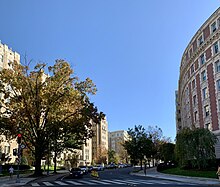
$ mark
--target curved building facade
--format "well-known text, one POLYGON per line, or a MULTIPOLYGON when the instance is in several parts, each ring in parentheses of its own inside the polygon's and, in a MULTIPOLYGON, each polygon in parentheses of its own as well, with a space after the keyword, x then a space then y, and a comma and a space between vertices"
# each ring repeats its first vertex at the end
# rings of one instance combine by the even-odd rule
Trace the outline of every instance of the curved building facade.
MULTIPOLYGON (((181 60, 180 73, 178 85, 178 90, 176 93, 176 126, 177 132, 185 127, 193 128, 191 127, 203 128, 207 128, 215 134, 220 138, 220 8, 218 8, 207 20, 200 28, 193 37, 184 52, 181 60)), ((220 159, 220 145, 216 145, 216 156, 220 159)))

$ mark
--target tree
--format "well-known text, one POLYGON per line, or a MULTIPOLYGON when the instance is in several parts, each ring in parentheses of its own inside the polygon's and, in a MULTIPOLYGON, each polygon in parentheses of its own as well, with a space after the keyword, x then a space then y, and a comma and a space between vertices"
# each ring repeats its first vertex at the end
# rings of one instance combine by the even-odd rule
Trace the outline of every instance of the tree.
POLYGON ((175 145, 176 144, 164 142, 160 147, 160 154, 161 160, 163 160, 165 162, 174 161, 175 159, 174 153, 175 145))
POLYGON ((108 150, 108 159, 109 163, 117 163, 116 154, 114 150, 108 150))
POLYGON ((101 163, 107 164, 108 154, 108 152, 105 146, 101 145, 97 146, 97 151, 95 157, 95 161, 96 165, 98 163, 102 164, 101 163))
POLYGON ((217 142, 217 137, 211 132, 207 129, 201 128, 193 128, 195 129, 184 128, 177 134, 176 139, 175 154, 178 160, 180 167, 184 167, 189 166, 189 162, 190 162, 192 167, 200 169, 205 168, 208 166, 208 160, 216 158, 215 157, 215 147, 214 147, 217 142))
POLYGON ((129 140, 125 141, 124 146, 128 154, 130 155, 131 161, 133 164, 137 164, 140 160, 141 166, 141 170, 142 168, 142 162, 145 156, 149 154, 149 152, 151 152, 152 145, 152 141, 148 138, 144 128, 141 125, 137 126, 135 125, 134 129, 130 129, 128 130, 129 140))
POLYGON ((152 142, 152 148, 150 153, 149 153, 150 158, 148 157, 149 161, 151 159, 153 159, 153 165, 155 165, 154 160, 157 159, 161 159, 160 156, 161 156, 160 151, 160 147, 163 143, 164 142, 169 141, 170 139, 163 136, 163 134, 162 129, 157 126, 153 127, 154 126, 148 126, 147 131, 146 129, 147 135, 152 142))
POLYGON ((47 68, 46 64, 37 64, 33 71, 29 70, 28 64, 24 66, 15 62, 11 64, 12 68, 4 69, 0 72, 0 91, 3 95, 1 102, 1 108, 0 112, 1 116, 0 123, 0 132, 8 137, 15 137, 18 132, 22 133, 22 139, 35 157, 35 175, 41 175, 41 159, 48 151, 50 143, 56 144, 53 138, 55 130, 57 134, 57 141, 63 140, 66 143, 71 140, 76 144, 80 141, 87 139, 92 135, 91 126, 89 117, 94 116, 94 118, 99 116, 94 106, 91 111, 90 110, 85 118, 85 110, 89 108, 91 103, 89 102, 88 94, 96 94, 96 88, 92 81, 88 78, 84 81, 79 81, 78 77, 73 76, 73 71, 65 60, 56 60, 55 64, 47 68), (45 71, 50 74, 46 76, 45 71))

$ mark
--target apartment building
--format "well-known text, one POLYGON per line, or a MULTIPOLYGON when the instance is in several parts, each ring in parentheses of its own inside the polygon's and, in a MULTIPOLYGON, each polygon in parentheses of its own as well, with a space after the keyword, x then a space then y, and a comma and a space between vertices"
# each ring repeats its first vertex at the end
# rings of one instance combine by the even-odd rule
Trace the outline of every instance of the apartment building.
POLYGON ((116 155, 119 159, 119 163, 120 162, 124 163, 127 162, 126 157, 127 159, 127 154, 125 148, 124 150, 123 144, 127 139, 128 141, 128 135, 127 131, 123 130, 119 130, 117 131, 109 132, 108 138, 109 146, 109 150, 114 150, 116 154, 116 155))
MULTIPOLYGON (((20 54, 14 51, 5 44, 2 44, 0 41, 0 70, 8 68, 12 68, 11 63, 16 62, 20 63, 20 54)), ((14 163, 16 158, 16 156, 13 156, 13 149, 18 147, 17 143, 15 139, 11 140, 6 140, 6 138, 4 135, 0 135, 0 155, 1 157, 5 157, 5 162, 8 163, 14 163)), ((0 98, 4 97, 3 96, 0 92, 0 98)))
POLYGON ((93 131, 94 135, 92 139, 92 154, 93 162, 96 163, 107 163, 108 161, 108 125, 107 119, 105 118, 104 120, 103 118, 99 124, 93 123, 93 131))
MULTIPOLYGON (((179 80, 178 85, 178 90, 176 93, 176 126, 177 134, 182 128, 187 127, 206 128, 216 134, 220 140, 220 124, 219 126, 220 118, 220 8, 218 8, 205 22, 198 30, 192 38, 184 52, 181 60, 179 80)), ((216 154, 217 158, 220 158, 220 142, 218 142, 216 146, 216 154)))

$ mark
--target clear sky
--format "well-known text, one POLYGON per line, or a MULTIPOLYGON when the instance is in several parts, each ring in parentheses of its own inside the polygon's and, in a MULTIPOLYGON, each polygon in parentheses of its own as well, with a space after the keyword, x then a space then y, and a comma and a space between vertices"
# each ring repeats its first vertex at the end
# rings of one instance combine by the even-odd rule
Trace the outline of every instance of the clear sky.
POLYGON ((35 1, 25 0, 0 0, 1 11, 0 40, 19 53, 22 61, 26 53, 29 60, 33 59, 35 62, 42 61, 49 64, 54 64, 55 59, 65 59, 70 63, 76 74, 82 80, 89 76, 94 81, 98 90, 97 95, 91 98, 100 111, 106 113, 110 131, 123 130, 139 125, 146 127, 150 125, 156 125, 162 129, 164 135, 174 139, 176 134, 175 117, 175 92, 177 88, 179 75, 179 68, 182 55, 186 47, 195 33, 206 20, 220 5, 220 0, 39 0, 35 1))

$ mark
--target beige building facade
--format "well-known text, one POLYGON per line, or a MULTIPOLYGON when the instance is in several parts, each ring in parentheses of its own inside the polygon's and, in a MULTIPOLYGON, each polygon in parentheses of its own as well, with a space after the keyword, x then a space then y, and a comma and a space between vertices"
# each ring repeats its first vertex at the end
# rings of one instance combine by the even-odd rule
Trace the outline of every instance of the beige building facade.
POLYGON ((108 138, 109 144, 109 150, 114 150, 116 154, 116 155, 118 158, 120 163, 125 163, 127 162, 126 157, 127 159, 127 154, 125 148, 124 150, 123 144, 127 139, 128 141, 128 135, 127 131, 123 130, 119 130, 117 131, 109 132, 108 138))
MULTIPOLYGON (((16 61, 16 62, 20 63, 20 55, 16 52, 14 51, 5 44, 0 43, 0 70, 8 68, 12 68, 11 62, 12 63, 16 61)), ((0 155, 1 157, 5 157, 5 161, 1 161, 4 163, 14 163, 16 159, 16 156, 13 156, 13 149, 18 147, 18 145, 15 139, 11 140, 6 140, 6 136, 2 135, 0 137, 0 155)), ((0 97, 1 99, 3 95, 0 92, 0 97)))

